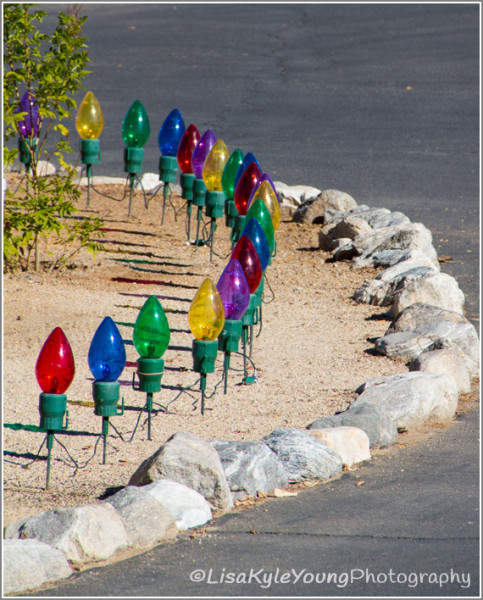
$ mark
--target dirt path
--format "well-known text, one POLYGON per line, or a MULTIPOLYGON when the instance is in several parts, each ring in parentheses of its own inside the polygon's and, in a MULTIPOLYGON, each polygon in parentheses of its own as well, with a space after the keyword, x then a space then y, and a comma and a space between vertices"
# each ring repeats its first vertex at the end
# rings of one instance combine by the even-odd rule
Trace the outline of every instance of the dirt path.
MULTIPOLYGON (((162 193, 152 198, 146 211, 141 192, 134 193, 133 214, 129 219, 127 199, 120 202, 92 192, 90 209, 86 211, 86 197, 81 198, 81 215, 99 215, 104 221, 103 249, 94 261, 87 255, 78 256, 76 268, 50 273, 4 275, 4 422, 39 425, 38 398, 40 390, 35 377, 35 365, 42 344, 55 326, 62 327, 73 349, 77 373, 68 391, 69 430, 99 434, 102 418, 94 415, 91 388, 93 379, 86 360, 92 336, 103 318, 109 315, 117 322, 126 345, 128 363, 120 379, 126 407, 125 415, 111 419, 124 441, 111 428, 106 465, 102 465, 102 449, 97 436, 58 435, 54 447, 50 490, 44 491, 46 469, 45 446, 41 453, 43 459, 32 462, 43 439, 43 434, 4 428, 4 524, 50 508, 94 502, 117 487, 125 486, 140 462, 152 454, 174 432, 185 429, 206 439, 248 440, 261 438, 277 427, 304 427, 313 420, 345 409, 355 397, 354 389, 368 378, 407 371, 405 365, 371 353, 371 339, 383 335, 388 325, 381 308, 355 304, 350 298, 353 292, 372 272, 351 270, 349 263, 326 263, 327 255, 316 248, 318 226, 297 225, 285 217, 277 233, 277 255, 267 269, 262 327, 254 342, 252 358, 258 379, 254 385, 241 385, 243 361, 240 355, 232 357, 227 395, 220 384, 223 358, 219 355, 216 372, 208 377, 208 411, 201 417, 198 374, 192 371, 191 337, 187 317, 191 301, 206 276, 216 283, 228 260, 230 249, 228 230, 221 221, 216 232, 214 261, 209 261, 209 247, 196 247, 187 243, 184 201, 175 195, 161 227, 162 193), (171 344, 166 352, 162 391, 154 397, 158 411, 152 421, 152 441, 148 441, 145 415, 136 410, 143 407, 146 395, 131 388, 138 356, 132 344, 133 323, 149 294, 157 294, 166 312, 171 328, 171 344), (140 419, 133 441, 128 441, 140 419), (179 215, 175 221, 173 205, 179 215)), ((122 186, 100 187, 99 191, 119 199, 123 194, 122 186)))

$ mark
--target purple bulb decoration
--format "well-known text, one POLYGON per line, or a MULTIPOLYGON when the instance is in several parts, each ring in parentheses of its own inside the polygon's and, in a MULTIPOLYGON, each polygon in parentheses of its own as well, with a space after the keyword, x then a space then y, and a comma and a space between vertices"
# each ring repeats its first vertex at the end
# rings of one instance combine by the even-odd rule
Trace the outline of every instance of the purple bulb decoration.
POLYGON ((201 137, 192 154, 191 162, 194 175, 198 179, 202 179, 202 173, 204 164, 207 157, 217 140, 213 130, 208 129, 201 137))
POLYGON ((19 131, 21 136, 25 138, 30 138, 33 134, 33 137, 38 137, 40 124, 39 106, 34 100, 34 96, 30 94, 30 101, 29 98, 29 93, 25 92, 21 99, 18 112, 23 113, 28 113, 24 116, 24 120, 18 122, 19 131))
POLYGON ((229 320, 240 320, 246 310, 250 300, 250 289, 247 280, 240 262, 236 259, 231 259, 228 263, 219 279, 217 286, 225 311, 225 318, 229 320))

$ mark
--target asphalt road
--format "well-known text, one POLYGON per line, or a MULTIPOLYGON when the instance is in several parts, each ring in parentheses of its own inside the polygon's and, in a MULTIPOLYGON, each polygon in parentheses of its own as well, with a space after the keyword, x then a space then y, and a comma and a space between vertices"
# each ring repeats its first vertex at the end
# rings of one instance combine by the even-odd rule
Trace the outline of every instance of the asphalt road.
MULTIPOLYGON (((131 103, 139 97, 151 118, 152 134, 146 148, 145 171, 158 171, 157 132, 168 112, 175 106, 202 131, 210 127, 232 149, 251 151, 275 181, 348 191, 360 203, 397 209, 431 228, 439 255, 453 257, 442 269, 456 277, 467 297, 467 312, 475 325, 479 323, 479 6, 462 4, 238 5, 84 5, 92 73, 85 82, 101 102, 107 123, 101 138, 103 160, 95 174, 123 175, 121 122, 131 103)), ((473 411, 419 444, 376 458, 372 463, 334 483, 314 488, 293 499, 278 500, 241 514, 233 514, 216 521, 208 536, 160 547, 123 563, 82 573, 69 582, 37 595, 78 596, 253 595, 465 595, 478 596, 478 415, 473 411), (247 573, 262 568, 276 578, 295 568, 288 583, 274 583, 265 588, 252 577, 251 583, 237 585, 219 581, 229 573, 247 573), (442 585, 425 580, 413 586, 412 573, 446 573, 454 582, 442 585), (338 574, 335 584, 319 584, 308 580, 325 572, 338 574), (189 581, 195 568, 206 572, 203 584, 189 581), (461 574, 470 574, 471 585, 466 588, 461 574), (361 578, 343 585, 352 572, 361 578), (366 483, 357 487, 355 475, 361 475, 366 483), (306 569, 297 583, 293 582, 301 569, 306 569)))

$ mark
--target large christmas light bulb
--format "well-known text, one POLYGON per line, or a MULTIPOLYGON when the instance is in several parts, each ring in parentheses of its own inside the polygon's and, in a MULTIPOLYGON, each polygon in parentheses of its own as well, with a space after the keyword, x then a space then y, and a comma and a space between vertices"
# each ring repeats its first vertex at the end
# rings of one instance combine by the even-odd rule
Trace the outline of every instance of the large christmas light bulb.
POLYGON ((178 164, 183 174, 191 174, 193 173, 191 161, 193 152, 197 145, 200 139, 200 133, 194 124, 190 124, 185 131, 178 148, 177 155, 178 164))
POLYGON ((235 181, 236 175, 240 166, 243 162, 244 154, 239 148, 236 148, 229 158, 225 166, 222 176, 222 187, 227 199, 233 199, 235 187, 235 181))
POLYGON ((133 335, 133 342, 141 358, 158 359, 163 355, 170 341, 170 328, 164 310, 156 296, 150 295, 139 312, 135 325, 133 335))
POLYGON ((234 197, 234 201, 239 215, 246 215, 248 208, 248 204, 251 194, 256 186, 258 181, 262 175, 261 171, 256 162, 252 162, 245 170, 235 188, 234 197))
POLYGON ((256 250, 260 260, 262 271, 265 271, 270 258, 270 251, 267 239, 265 233, 262 228, 257 219, 251 218, 243 230, 241 236, 245 235, 250 239, 256 250))
POLYGON ((120 331, 111 317, 105 317, 96 331, 92 339, 88 355, 88 361, 89 367, 96 381, 107 382, 113 382, 117 380, 125 367, 126 358, 125 346, 120 331))
POLYGON ((232 258, 228 263, 218 281, 217 288, 223 303, 226 320, 240 320, 244 313, 249 303, 250 297, 250 289, 243 269, 238 259, 232 258))
POLYGON ((208 129, 201 137, 197 145, 192 154, 191 165, 192 163, 192 169, 196 179, 202 180, 202 175, 204 163, 210 151, 216 142, 216 136, 212 130, 208 129))
POLYGON ((75 123, 78 134, 83 140, 98 139, 103 131, 104 125, 104 119, 102 111, 98 101, 93 93, 90 90, 85 96, 81 103, 77 112, 75 123))
POLYGON ((217 191, 222 192, 222 177, 225 166, 229 157, 229 153, 226 145, 223 140, 219 139, 215 143, 208 154, 204 163, 202 171, 202 176, 206 186, 209 191, 217 191))
POLYGON ((251 294, 254 294, 258 287, 262 278, 262 268, 260 260, 256 250, 249 238, 245 234, 239 239, 234 248, 230 259, 237 259, 243 269, 249 288, 251 294))
POLYGON ((179 110, 175 107, 166 118, 161 127, 158 136, 158 143, 160 151, 163 156, 176 157, 181 140, 185 132, 185 126, 183 118, 179 110))
POLYGON ((189 310, 188 319, 190 329, 196 340, 205 341, 215 341, 223 327, 225 320, 224 310, 222 300, 218 291, 215 285, 211 279, 207 278, 202 284, 194 297, 189 310))
POLYGON ((263 172, 258 161, 252 152, 248 152, 244 157, 242 162, 238 169, 235 178, 234 185, 235 189, 243 173, 248 167, 251 163, 255 162, 260 170, 261 174, 263 172))
POLYGON ((263 174, 257 184, 257 187, 254 189, 250 198, 248 206, 250 207, 251 203, 259 199, 265 204, 271 216, 274 232, 276 232, 279 226, 281 216, 279 202, 276 193, 269 180, 263 174))
POLYGON ((26 113, 22 120, 18 122, 19 132, 23 138, 28 138, 32 137, 37 138, 39 134, 40 121, 39 110, 39 106, 37 102, 35 102, 33 95, 25 92, 20 101, 20 105, 17 112, 26 113))
POLYGON ((69 343, 63 331, 60 327, 56 327, 51 333, 45 342, 38 357, 35 369, 36 377, 40 387, 44 393, 53 394, 63 394, 69 387, 73 379, 75 372, 75 366, 72 351, 69 343))
POLYGON ((268 209, 261 199, 257 198, 251 205, 245 217, 245 220, 242 229, 249 223, 250 219, 254 218, 258 221, 264 232, 270 249, 270 253, 272 253, 275 247, 274 230, 272 220, 268 209))
POLYGON ((140 100, 136 100, 131 106, 127 112, 122 124, 122 137, 127 148, 143 148, 143 147, 149 138, 150 132, 150 125, 147 113, 143 105, 140 100))

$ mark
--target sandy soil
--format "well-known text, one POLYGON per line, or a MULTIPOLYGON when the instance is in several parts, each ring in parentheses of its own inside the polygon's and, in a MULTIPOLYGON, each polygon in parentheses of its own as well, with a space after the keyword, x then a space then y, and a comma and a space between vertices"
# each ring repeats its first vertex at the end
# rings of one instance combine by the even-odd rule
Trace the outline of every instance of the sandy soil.
MULTIPOLYGON (((189 245, 186 234, 186 214, 181 197, 173 196, 166 212, 165 223, 161 225, 162 193, 150 198, 147 210, 141 192, 134 193, 132 217, 128 218, 128 199, 117 201, 92 191, 90 207, 87 211, 85 194, 79 203, 80 215, 99 215, 104 221, 103 249, 94 260, 85 253, 76 258, 74 267, 57 272, 21 273, 4 276, 4 423, 39 424, 38 401, 40 390, 35 377, 35 364, 43 343, 53 329, 60 325, 70 341, 76 362, 76 374, 68 393, 69 430, 100 434, 102 419, 93 413, 92 377, 86 360, 92 336, 105 315, 117 321, 126 345, 128 363, 120 379, 126 407, 125 415, 110 418, 122 439, 110 428, 106 465, 102 464, 102 444, 96 436, 58 434, 54 445, 50 489, 45 491, 46 453, 44 445, 40 458, 34 461, 45 434, 4 428, 4 524, 47 509, 93 502, 126 485, 141 461, 151 455, 175 431, 186 430, 207 439, 259 440, 278 426, 305 428, 310 421, 345 409, 354 400, 356 387, 368 378, 407 371, 406 365, 372 353, 372 339, 383 335, 388 325, 382 308, 356 304, 350 297, 364 279, 375 275, 371 270, 352 270, 349 262, 327 263, 329 255, 317 249, 318 226, 298 225, 285 216, 277 233, 278 254, 267 269, 261 331, 256 327, 252 357, 258 381, 252 385, 241 385, 243 364, 242 356, 232 356, 227 395, 223 394, 221 354, 214 374, 208 376, 206 415, 201 416, 198 374, 192 371, 191 337, 187 317, 190 302, 206 276, 217 281, 228 260, 230 249, 228 230, 221 220, 216 231, 213 262, 208 247, 189 245), (154 396, 157 411, 152 418, 152 441, 147 440, 147 415, 140 412, 146 395, 131 388, 138 354, 132 344, 133 323, 148 295, 157 294, 166 312, 172 332, 170 346, 164 356, 166 365, 162 391, 154 396), (129 441, 139 419, 133 441, 129 441)), ((122 186, 100 186, 98 192, 120 199, 125 191, 122 186)))

